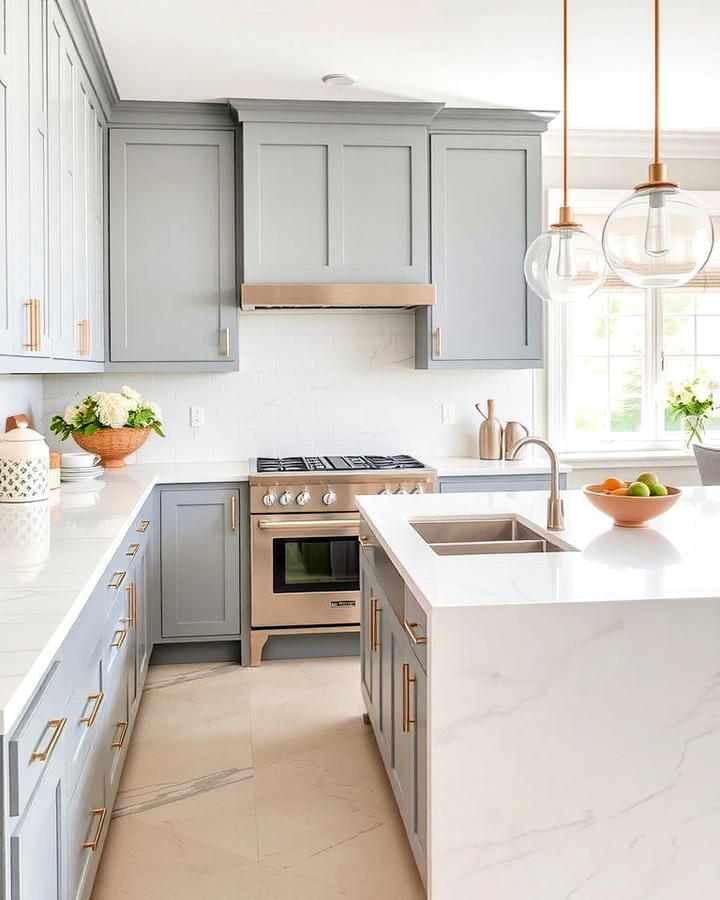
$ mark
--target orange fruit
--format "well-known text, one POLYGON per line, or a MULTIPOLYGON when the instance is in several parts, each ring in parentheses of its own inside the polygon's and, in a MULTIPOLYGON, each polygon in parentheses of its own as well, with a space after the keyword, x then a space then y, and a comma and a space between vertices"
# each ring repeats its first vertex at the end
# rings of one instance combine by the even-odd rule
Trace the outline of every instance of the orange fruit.
POLYGON ((605 479, 603 486, 604 490, 609 492, 613 492, 618 489, 626 487, 626 484, 627 483, 616 477, 612 476, 605 479))
POLYGON ((610 492, 611 495, 620 496, 628 496, 628 490, 627 486, 623 486, 612 490, 610 492))

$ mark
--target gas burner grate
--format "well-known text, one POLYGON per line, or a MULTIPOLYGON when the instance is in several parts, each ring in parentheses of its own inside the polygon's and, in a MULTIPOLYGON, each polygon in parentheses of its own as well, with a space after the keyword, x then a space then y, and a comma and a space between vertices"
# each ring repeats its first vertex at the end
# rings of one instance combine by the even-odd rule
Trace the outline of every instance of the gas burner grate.
POLYGON ((366 458, 372 468, 381 469, 406 469, 413 468, 422 469, 426 467, 416 459, 408 455, 381 456, 375 455, 369 455, 366 458))
POLYGON ((376 455, 348 455, 346 456, 333 456, 291 457, 281 458, 259 457, 257 461, 257 473, 264 473, 333 471, 338 472, 383 470, 424 469, 424 465, 414 458, 407 455, 384 456, 376 455))

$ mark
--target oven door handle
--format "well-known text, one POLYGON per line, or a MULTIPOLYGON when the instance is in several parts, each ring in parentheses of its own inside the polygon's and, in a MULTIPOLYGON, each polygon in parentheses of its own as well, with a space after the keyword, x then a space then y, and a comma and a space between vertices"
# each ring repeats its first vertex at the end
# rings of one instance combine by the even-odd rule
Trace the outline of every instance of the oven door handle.
POLYGON ((282 521, 276 522, 272 520, 264 519, 258 520, 258 528, 268 530, 292 529, 299 532, 303 529, 316 527, 321 528, 338 528, 357 527, 362 523, 360 519, 305 520, 295 521, 282 521))

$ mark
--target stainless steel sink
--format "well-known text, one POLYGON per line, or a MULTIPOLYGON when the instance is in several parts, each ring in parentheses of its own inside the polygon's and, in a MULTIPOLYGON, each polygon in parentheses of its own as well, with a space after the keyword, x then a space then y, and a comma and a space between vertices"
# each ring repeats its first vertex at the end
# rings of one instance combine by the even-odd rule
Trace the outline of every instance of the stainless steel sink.
POLYGON ((470 519, 453 518, 426 520, 414 520, 409 523, 438 555, 465 555, 511 553, 534 553, 575 551, 573 547, 555 535, 549 536, 515 515, 481 517, 470 519))

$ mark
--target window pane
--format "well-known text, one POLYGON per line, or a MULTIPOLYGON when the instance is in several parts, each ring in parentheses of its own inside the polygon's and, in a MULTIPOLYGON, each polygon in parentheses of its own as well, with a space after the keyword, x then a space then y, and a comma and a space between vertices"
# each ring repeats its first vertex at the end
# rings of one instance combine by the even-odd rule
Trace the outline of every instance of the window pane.
POLYGON ((714 316, 697 316, 697 354, 709 354, 720 353, 720 315, 714 316))
POLYGON ((686 314, 694 315, 695 309, 695 296, 691 294, 679 292, 675 290, 668 290, 663 292, 663 308, 665 313, 686 314))
POLYGON ((642 358, 638 357, 627 357, 610 359, 609 378, 610 410, 610 431, 614 433, 631 432, 639 432, 642 428, 643 366, 642 358))
POLYGON ((622 316, 610 319, 609 327, 610 337, 610 354, 619 355, 642 354, 645 348, 645 320, 643 316, 622 316))
POLYGON ((607 319, 603 316, 592 315, 588 310, 576 316, 573 328, 573 344, 578 355, 585 356, 599 355, 606 356, 608 349, 608 326, 607 319))
POLYGON ((573 392, 572 405, 574 412, 574 426, 577 431, 589 435, 604 431, 607 418, 607 379, 608 373, 607 360, 602 358, 577 358, 571 383, 573 392))
POLYGON ((610 314, 633 315, 645 315, 646 300, 644 291, 627 291, 627 292, 608 293, 609 300, 608 305, 610 314))
POLYGON ((690 317, 670 316, 664 316, 664 349, 666 353, 675 354, 693 354, 695 350, 695 338, 694 319, 690 317))
POLYGON ((698 293, 697 300, 696 311, 698 315, 720 315, 720 292, 698 293))

